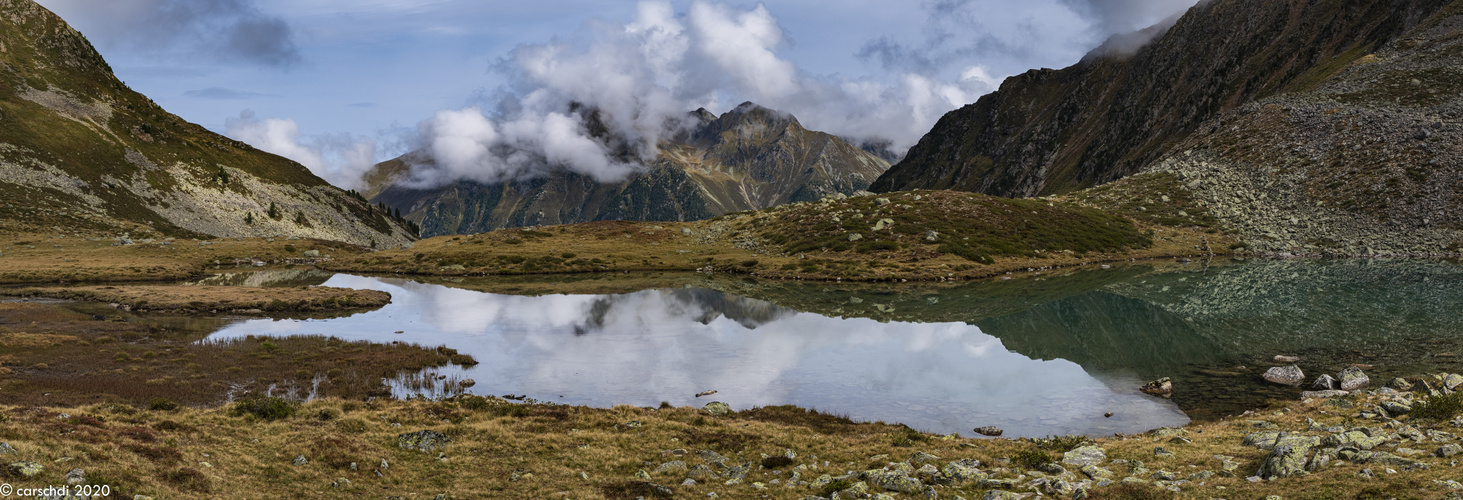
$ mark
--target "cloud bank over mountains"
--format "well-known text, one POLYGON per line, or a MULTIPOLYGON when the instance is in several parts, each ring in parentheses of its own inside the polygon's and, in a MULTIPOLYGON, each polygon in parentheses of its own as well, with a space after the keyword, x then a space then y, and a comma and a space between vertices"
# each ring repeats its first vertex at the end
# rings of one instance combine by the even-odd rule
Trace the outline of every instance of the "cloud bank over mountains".
POLYGON ((303 61, 293 27, 281 17, 267 14, 250 0, 51 0, 45 5, 67 19, 78 19, 85 23, 87 37, 98 44, 123 46, 161 58, 180 58, 197 60, 224 59, 265 67, 288 68, 303 61))
POLYGON ((679 14, 669 2, 641 2, 632 22, 590 21, 574 34, 543 43, 521 45, 499 63, 497 69, 511 83, 476 106, 443 111, 419 125, 417 143, 436 163, 414 167, 410 183, 425 188, 460 179, 491 182, 541 174, 545 168, 562 168, 607 181, 619 180, 656 155, 658 142, 676 131, 686 113, 701 107, 720 112, 746 100, 793 114, 809 126, 848 138, 889 141, 897 151, 910 146, 944 113, 994 89, 999 81, 981 66, 967 67, 956 81, 941 82, 914 72, 904 73, 894 85, 873 80, 809 74, 778 53, 788 45, 787 35, 775 16, 762 4, 747 10, 699 0, 679 14), (571 109, 577 104, 599 111, 612 141, 595 138, 571 109), (631 151, 638 161, 624 161, 610 149, 631 151))

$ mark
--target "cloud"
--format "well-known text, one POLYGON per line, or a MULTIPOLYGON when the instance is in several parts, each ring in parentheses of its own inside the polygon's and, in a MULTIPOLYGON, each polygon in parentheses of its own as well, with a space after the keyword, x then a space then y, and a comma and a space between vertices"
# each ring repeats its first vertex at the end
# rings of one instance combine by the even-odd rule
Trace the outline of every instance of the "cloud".
POLYGON ((289 67, 302 62, 293 27, 281 17, 267 14, 255 5, 255 0, 41 0, 43 4, 86 33, 90 39, 103 45, 124 47, 170 60, 180 56, 207 61, 224 60, 271 67, 289 67))
POLYGON ((196 98, 215 100, 238 100, 262 97, 271 97, 273 95, 218 87, 212 87, 204 89, 184 91, 184 96, 196 98))
POLYGON ((316 175, 337 186, 348 189, 359 189, 363 187, 362 178, 377 162, 376 155, 376 142, 353 137, 348 134, 328 134, 302 139, 297 122, 290 119, 259 119, 253 111, 245 109, 238 117, 226 119, 224 134, 262 150, 294 160, 307 168, 316 175))
POLYGON ((659 141, 680 129, 687 112, 703 107, 717 112, 747 100, 792 114, 810 128, 861 141, 884 143, 901 152, 913 144, 946 112, 996 88, 998 81, 987 66, 969 63, 945 78, 912 70, 881 79, 808 74, 782 55, 790 41, 773 13, 760 4, 747 10, 702 0, 678 13, 668 1, 640 2, 634 19, 626 23, 592 19, 571 35, 517 47, 494 67, 509 83, 496 91, 480 93, 475 106, 440 112, 419 124, 415 146, 431 160, 417 163, 405 184, 423 189, 460 179, 489 182, 536 176, 557 168, 589 175, 601 181, 617 181, 657 156, 659 141))
POLYGON ((1081 15, 1093 21, 1093 29, 1105 36, 1138 31, 1161 22, 1174 15, 1182 12, 1195 4, 1198 0, 1058 0, 1064 5, 1081 15))

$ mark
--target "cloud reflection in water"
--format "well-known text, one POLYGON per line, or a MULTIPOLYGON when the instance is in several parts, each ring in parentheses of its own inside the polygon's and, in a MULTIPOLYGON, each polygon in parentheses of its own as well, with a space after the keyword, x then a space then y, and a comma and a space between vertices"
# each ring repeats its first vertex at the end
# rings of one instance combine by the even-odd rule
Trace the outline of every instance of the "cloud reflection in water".
POLYGON ((793 404, 870 421, 900 422, 922 430, 969 435, 972 427, 994 425, 1007 430, 1007 436, 1131 433, 1188 422, 1175 405, 1137 393, 1138 379, 1123 378, 1099 380, 1067 360, 1041 361, 1008 351, 999 340, 966 323, 882 323, 867 319, 842 319, 794 311, 770 303, 702 289, 653 290, 621 295, 554 295, 538 297, 496 295, 406 281, 336 275, 327 286, 384 290, 394 295, 392 304, 377 311, 331 320, 255 320, 238 323, 214 334, 218 337, 307 334, 383 342, 395 340, 451 347, 475 357, 481 363, 460 373, 479 382, 471 391, 482 394, 525 394, 541 400, 573 404, 653 406, 664 400, 677 405, 701 405, 714 398, 740 409, 757 406, 793 404), (713 398, 693 398, 695 392, 719 390, 713 398), (1109 420, 1101 416, 1109 410, 1118 414, 1109 420))

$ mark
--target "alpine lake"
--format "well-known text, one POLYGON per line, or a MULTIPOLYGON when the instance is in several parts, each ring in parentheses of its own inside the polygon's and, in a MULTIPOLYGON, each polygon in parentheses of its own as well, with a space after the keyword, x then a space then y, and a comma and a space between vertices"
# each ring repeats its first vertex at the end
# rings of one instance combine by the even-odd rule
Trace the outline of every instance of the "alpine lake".
POLYGON ((219 274, 200 283, 241 286, 323 286, 389 291, 393 302, 381 309, 339 317, 282 319, 228 318, 191 321, 207 341, 239 337, 326 336, 350 340, 447 346, 474 357, 481 364, 406 374, 388 381, 397 397, 441 398, 463 393, 524 396, 543 402, 591 406, 728 403, 733 409, 790 404, 865 421, 900 423, 925 432, 971 436, 975 427, 996 426, 1008 437, 1130 434, 1241 413, 1276 400, 1295 400, 1303 388, 1269 384, 1260 377, 1278 355, 1297 356, 1308 380, 1360 363, 1376 387, 1393 377, 1463 369, 1455 353, 1463 353, 1463 265, 1442 260, 1217 260, 1147 262, 1032 273, 957 284, 817 283, 696 274, 645 275, 621 294, 539 294, 565 283, 615 289, 616 274, 491 278, 364 277, 311 270, 219 274), (1141 393, 1138 387, 1161 376, 1173 379, 1171 399, 1141 393))

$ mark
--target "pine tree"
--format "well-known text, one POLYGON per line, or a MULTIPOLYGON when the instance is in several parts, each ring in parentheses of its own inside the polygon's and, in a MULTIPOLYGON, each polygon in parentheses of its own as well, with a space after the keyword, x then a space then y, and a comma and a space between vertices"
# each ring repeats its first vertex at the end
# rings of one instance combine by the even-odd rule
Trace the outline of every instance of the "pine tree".
POLYGON ((252 212, 248 212, 246 215, 246 219, 245 220, 246 224, 252 225, 254 222, 254 218, 252 212))
POLYGON ((270 206, 267 213, 271 219, 279 219, 280 215, 277 206, 273 201, 270 206))
POLYGON ((306 219, 305 215, 302 210, 297 212, 297 215, 295 219, 295 223, 300 225, 304 225, 307 219, 306 219))

